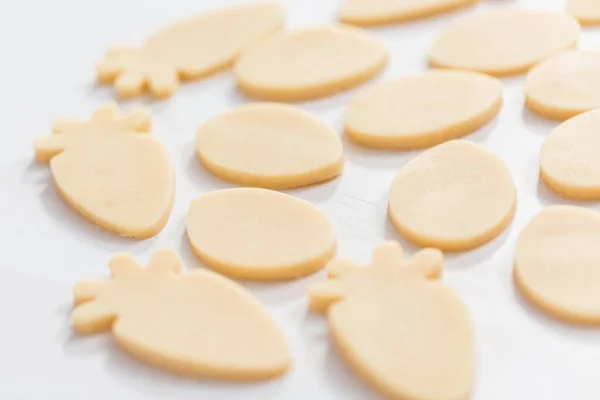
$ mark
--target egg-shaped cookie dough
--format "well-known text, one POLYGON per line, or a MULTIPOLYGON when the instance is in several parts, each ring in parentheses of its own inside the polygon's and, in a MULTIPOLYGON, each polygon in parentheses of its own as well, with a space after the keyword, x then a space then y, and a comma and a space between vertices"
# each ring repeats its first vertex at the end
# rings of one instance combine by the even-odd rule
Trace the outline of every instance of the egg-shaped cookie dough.
POLYGON ((403 236, 421 246, 438 248, 445 251, 457 251, 473 249, 488 242, 500 234, 512 221, 516 206, 516 190, 509 171, 503 161, 488 150, 476 144, 461 139, 441 144, 424 152, 408 162, 400 169, 391 186, 389 196, 389 215, 394 225, 403 236))
POLYGON ((262 99, 281 101, 299 101, 313 99, 330 95, 349 89, 367 81, 379 73, 387 63, 388 52, 384 43, 377 37, 357 28, 339 26, 335 27, 330 26, 305 29, 276 35, 245 51, 238 60, 235 66, 235 73, 239 87, 247 94, 262 99))

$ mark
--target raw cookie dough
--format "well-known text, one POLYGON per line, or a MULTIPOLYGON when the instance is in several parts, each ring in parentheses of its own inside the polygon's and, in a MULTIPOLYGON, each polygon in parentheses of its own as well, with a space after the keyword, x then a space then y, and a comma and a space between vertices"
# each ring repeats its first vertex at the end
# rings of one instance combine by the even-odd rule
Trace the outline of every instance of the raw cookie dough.
POLYGON ((489 76, 469 71, 431 70, 423 73, 373 85, 360 92, 348 105, 345 115, 345 131, 352 140, 360 144, 371 147, 399 149, 412 149, 432 146, 451 139, 455 139, 473 132, 492 120, 498 112, 502 103, 502 86, 500 81, 489 76))
POLYGON ((596 0, 568 0, 567 5, 567 11, 577 18, 582 25, 591 25, 600 24, 600 1, 596 0))
POLYGON ((350 24, 366 26, 392 23, 405 21, 434 15, 477 3, 480 0, 344 0, 340 8, 339 16, 342 21, 350 24))
POLYGON ((520 10, 505 10, 473 15, 459 20, 445 29, 434 45, 429 54, 429 63, 436 67, 472 70, 499 76, 524 73, 541 60, 569 48, 576 46, 580 30, 577 20, 569 14, 544 11, 520 10))
POLYGON ((422 153, 408 162, 402 167, 391 185, 389 197, 389 215, 397 230, 405 237, 418 245, 436 247, 446 251, 457 251, 473 249, 486 243, 500 234, 512 221, 516 206, 516 190, 509 171, 503 161, 486 149, 476 144, 461 140, 455 140, 437 146, 422 153))
POLYGON ((117 104, 109 103, 99 108, 88 122, 66 120, 57 122, 53 127, 54 135, 41 137, 35 143, 36 159, 43 163, 49 163, 58 192, 66 203, 85 218, 98 226, 125 237, 146 238, 156 235, 165 225, 171 212, 174 195, 174 171, 164 148, 148 131, 150 127, 150 116, 142 109, 120 117, 117 104))
POLYGON ((222 179, 242 185, 281 189, 308 185, 324 181, 339 175, 343 167, 343 153, 341 141, 337 135, 318 119, 298 108, 288 105, 272 103, 256 103, 240 107, 235 110, 211 119, 198 130, 196 140, 197 149, 201 163, 214 175, 222 179))
POLYGON ((348 260, 335 260, 328 265, 329 280, 312 284, 309 289, 310 303, 313 311, 327 312, 333 340, 342 355, 360 376, 380 391, 391 398, 401 400, 460 400, 468 398, 474 378, 475 363, 473 334, 467 310, 453 291, 439 280, 442 272, 443 256, 438 249, 425 249, 417 252, 411 260, 404 259, 399 243, 386 242, 375 249, 370 267, 362 267, 348 260))
POLYGON ((191 80, 198 79, 230 66, 242 51, 249 46, 280 29, 284 23, 284 11, 282 5, 275 1, 264 1, 215 10, 194 18, 187 19, 166 28, 151 36, 141 49, 130 47, 115 48, 108 51, 103 61, 98 64, 97 71, 99 83, 113 83, 120 97, 127 98, 138 96, 147 88, 155 98, 164 98, 170 96, 178 89, 180 79, 191 80))
POLYGON ((187 233, 194 252, 203 262, 218 272, 235 278, 266 281, 295 279, 311 274, 322 268, 334 256, 336 248, 336 239, 332 224, 323 212, 308 202, 272 190, 252 188, 236 188, 216 191, 201 196, 193 201, 188 212, 187 221, 187 233))
POLYGON ((193 377, 232 380, 263 380, 277 377, 285 373, 291 363, 291 356, 286 342, 280 330, 258 302, 238 284, 208 270, 197 270, 181 275, 181 261, 175 253, 168 249, 155 252, 147 268, 141 268, 129 254, 123 253, 114 256, 109 263, 113 280, 94 280, 81 283, 74 287, 75 308, 71 317, 76 331, 83 334, 111 331, 120 347, 134 356, 157 367, 193 377))
POLYGON ((530 109, 543 116, 552 119, 563 120, 584 112, 600 107, 600 51, 579 50, 562 53, 539 64, 530 71, 526 78, 525 83, 526 104, 530 109))
POLYGON ((540 176, 545 184, 560 195, 573 199, 582 200, 600 200, 600 134, 600 110, 593 110, 572 118, 558 126, 547 138, 542 147, 540 154, 540 176))
POLYGON ((384 43, 375 36, 356 28, 339 26, 311 28, 277 35, 270 38, 249 49, 242 54, 235 65, 235 74, 240 88, 249 95, 260 98, 281 101, 296 101, 307 100, 330 95, 356 86, 367 81, 379 73, 387 63, 388 52, 384 43))
POLYGON ((546 312, 558 318, 577 323, 600 324, 600 212, 572 206, 553 206, 543 210, 525 227, 518 238, 515 256, 514 276, 517 286, 527 299, 546 312))

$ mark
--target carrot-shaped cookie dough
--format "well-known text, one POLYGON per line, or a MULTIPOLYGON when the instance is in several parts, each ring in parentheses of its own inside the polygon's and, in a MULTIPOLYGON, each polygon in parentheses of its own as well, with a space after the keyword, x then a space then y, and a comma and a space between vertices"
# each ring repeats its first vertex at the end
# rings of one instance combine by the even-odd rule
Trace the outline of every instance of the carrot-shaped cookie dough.
POLYGON ((467 310, 453 291, 439 280, 442 272, 443 256, 439 250, 429 248, 420 251, 410 260, 404 259, 401 246, 395 242, 386 242, 375 249, 370 267, 362 267, 346 260, 335 260, 328 265, 329 280, 315 283, 309 289, 310 302, 313 312, 327 312, 333 341, 344 358, 362 378, 391 398, 405 400, 464 400, 468 398, 474 377, 474 341, 467 310))
POLYGON ((74 287, 75 308, 72 317, 75 330, 82 335, 111 330, 117 342, 124 350, 147 363, 178 373, 195 377, 231 380, 261 380, 273 378, 284 374, 291 362, 289 350, 281 331, 256 300, 238 284, 208 270, 198 270, 185 274, 180 273, 181 261, 175 253, 169 250, 160 250, 154 254, 147 268, 141 268, 129 254, 119 254, 110 259, 111 280, 97 280, 80 283, 74 287))
POLYGON ((281 28, 284 22, 284 13, 282 5, 275 1, 264 1, 228 8, 220 9, 176 23, 150 36, 142 48, 123 47, 109 50, 97 68, 98 79, 100 83, 113 83, 120 97, 127 98, 138 96, 147 88, 155 98, 165 98, 170 96, 178 89, 180 79, 196 80, 232 65, 237 56, 248 46, 281 28))
POLYGON ((111 103, 103 106, 96 111, 89 122, 71 121, 59 121, 53 125, 54 135, 41 137, 35 142, 36 159, 40 162, 49 163, 58 192, 65 202, 84 217, 98 226, 125 237, 147 238, 155 235, 164 227, 171 212, 174 194, 174 171, 163 146, 148 132, 151 123, 149 115, 145 111, 139 110, 120 117, 117 105, 111 103))

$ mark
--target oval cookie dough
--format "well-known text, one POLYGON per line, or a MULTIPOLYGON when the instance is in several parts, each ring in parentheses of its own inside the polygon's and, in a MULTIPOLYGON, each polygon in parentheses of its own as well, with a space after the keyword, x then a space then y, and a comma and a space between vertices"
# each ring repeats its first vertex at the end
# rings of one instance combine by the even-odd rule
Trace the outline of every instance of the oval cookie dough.
POLYGON ((345 131, 352 140, 365 146, 385 148, 410 149, 432 146, 451 139, 455 139, 473 132, 494 118, 500 108, 502 101, 502 86, 499 80, 482 74, 467 71, 431 70, 423 73, 373 85, 362 91, 351 101, 346 110, 345 119, 345 131))
POLYGON ((600 110, 593 110, 572 118, 558 126, 548 137, 542 147, 540 154, 540 176, 545 184, 560 195, 577 200, 600 200, 600 134, 600 110))
POLYGON ((397 230, 408 239, 421 246, 434 247, 447 251, 468 250, 482 245, 499 235, 512 221, 516 206, 516 190, 507 167, 496 155, 478 145, 467 141, 457 140, 444 143, 426 151, 408 162, 399 172, 391 185, 389 197, 389 215, 397 230))
POLYGON ((330 95, 357 86, 378 74, 387 63, 388 53, 384 43, 376 37, 359 29, 339 26, 313 28, 277 35, 266 40, 244 52, 235 65, 235 74, 240 88, 249 95, 260 98, 282 101, 301 101, 330 95))
POLYGON ((200 259, 215 270, 231 277, 253 280, 284 280, 298 278, 311 274, 322 268, 335 255, 336 239, 332 224, 323 212, 308 202, 279 192, 264 189, 250 188, 235 188, 216 191, 203 195, 193 201, 188 212, 187 221, 187 232, 193 250, 200 259))
POLYGON ((558 318, 579 323, 600 324, 600 212, 572 206, 553 206, 543 210, 525 227, 518 238, 515 256, 514 275, 517 286, 528 300, 546 312, 558 318))
POLYGON ((344 0, 340 9, 339 16, 342 21, 350 24, 367 26, 391 23, 405 21, 430 16, 477 3, 480 0, 344 0))
POLYGON ((541 63, 532 69, 527 76, 525 83, 526 104, 529 108, 542 116, 553 119, 563 120, 584 112, 600 107, 600 51, 569 51, 551 58, 541 63))
POLYGON ((281 189, 307 185, 331 179, 341 173, 343 166, 342 144, 338 136, 318 119, 296 107, 273 103, 257 103, 243 106, 235 110, 211 119, 198 130, 196 140, 198 153, 201 163, 214 175, 222 179, 242 185, 281 189))
POLYGON ((567 5, 567 11, 577 18, 581 24, 586 25, 591 25, 600 24, 600 2, 597 0, 568 0, 567 5))
POLYGON ((580 28, 576 19, 568 14, 543 11, 519 10, 497 11, 472 16, 459 20, 448 27, 437 40, 429 54, 429 63, 437 67, 473 70, 497 76, 524 73, 541 60, 566 49, 573 47, 577 44, 580 28))

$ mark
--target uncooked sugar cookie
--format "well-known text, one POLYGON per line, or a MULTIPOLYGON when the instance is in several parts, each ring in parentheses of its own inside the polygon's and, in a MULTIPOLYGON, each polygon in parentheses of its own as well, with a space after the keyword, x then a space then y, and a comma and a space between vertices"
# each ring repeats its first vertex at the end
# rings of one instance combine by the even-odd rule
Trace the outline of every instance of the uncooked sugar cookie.
POLYGON ((88 122, 65 120, 54 123, 54 135, 39 138, 35 143, 36 159, 40 162, 49 163, 58 192, 65 202, 84 217, 100 227, 126 237, 147 238, 155 235, 164 227, 171 212, 174 195, 174 172, 166 152, 158 140, 147 132, 150 128, 150 116, 141 109, 121 117, 117 105, 110 103, 99 108, 88 122))
POLYGON ((531 70, 527 76, 525 83, 526 104, 530 109, 547 118, 562 120, 596 108, 600 108, 600 51, 576 50, 563 53, 553 57, 539 64, 531 70))
POLYGON ((282 280, 298 278, 311 274, 322 268, 334 256, 336 248, 336 238, 331 222, 323 212, 308 202, 285 194, 270 190, 253 188, 235 188, 216 191, 201 196, 193 201, 187 214, 187 233, 194 252, 201 260, 216 271, 232 277, 253 280, 282 280))
POLYGON ((76 331, 83 334, 111 331, 117 343, 126 351, 145 362, 167 370, 195 377, 234 380, 264 380, 282 375, 289 367, 291 359, 287 344, 279 328, 254 298, 236 283, 207 270, 197 270, 181 275, 181 261, 175 253, 169 250, 160 250, 154 254, 147 268, 141 268, 129 254, 119 254, 110 259, 111 280, 96 280, 80 283, 74 287, 75 308, 72 315, 73 324, 76 331))
POLYGON ((109 51, 97 67, 98 79, 101 83, 113 83, 120 97, 128 98, 138 96, 147 88, 157 98, 170 97, 177 89, 180 79, 192 80, 201 78, 231 65, 242 50, 281 28, 284 22, 284 13, 282 5, 275 1, 264 1, 216 10, 172 25, 152 35, 140 49, 131 47, 115 48, 109 51))
POLYGON ((499 111, 502 101, 502 84, 495 78, 474 72, 445 70, 430 70, 423 73, 373 85, 360 92, 348 105, 345 115, 345 131, 352 140, 365 146, 385 148, 410 149, 432 146, 451 139, 455 139, 471 133, 489 122, 499 111))
POLYGON ((545 184, 560 195, 573 199, 584 200, 600 200, 600 134, 600 110, 594 110, 579 115, 568 120, 557 127, 547 138, 542 147, 540 154, 540 175, 545 184))
POLYGON ((600 2, 597 0, 567 0, 567 11, 577 18, 581 24, 586 25, 591 25, 600 24, 600 2))
POLYGON ((331 179, 341 173, 343 166, 343 153, 341 141, 335 133, 316 118, 298 108, 288 105, 272 103, 257 103, 240 107, 232 111, 209 120, 197 132, 196 142, 199 158, 203 165, 214 175, 225 180, 242 185, 281 189, 307 185, 331 179))
POLYGON ((491 152, 476 144, 467 141, 455 140, 437 146, 424 152, 411 160, 400 169, 391 186, 389 196, 389 215, 394 225, 403 236, 419 245, 435 247, 449 251, 467 250, 483 245, 497 236, 509 225, 513 218, 516 206, 516 190, 509 171, 504 163, 491 152))
POLYGON ((312 284, 309 289, 311 308, 319 313, 327 311, 332 337, 341 354, 360 376, 389 397, 401 400, 457 400, 467 399, 473 383, 475 364, 473 335, 467 311, 452 289, 442 283, 439 279, 442 273, 443 257, 440 251, 435 249, 425 249, 417 252, 411 260, 404 259, 399 243, 386 242, 375 249, 370 267, 362 267, 345 260, 337 260, 328 264, 329 280, 312 284))
POLYGON ((357 86, 378 74, 387 63, 388 53, 384 43, 376 37, 357 28, 339 26, 313 28, 275 35, 244 52, 236 62, 235 73, 240 88, 249 95, 265 99, 284 101, 301 101, 326 96, 357 86))
POLYGON ((469 5, 477 3, 480 0, 343 0, 339 14, 341 20, 346 23, 365 26, 392 23, 426 17, 469 5))
POLYGON ((600 324, 600 212, 572 206, 553 206, 543 210, 525 227, 518 238, 515 256, 514 275, 517 286, 528 300, 546 312, 558 318, 578 323, 600 324))
POLYGON ((541 60, 566 49, 573 47, 577 44, 580 28, 576 19, 569 14, 543 11, 521 10, 503 10, 474 15, 457 21, 444 30, 429 53, 430 64, 437 67, 473 70, 494 75, 504 75, 524 73, 541 60))

